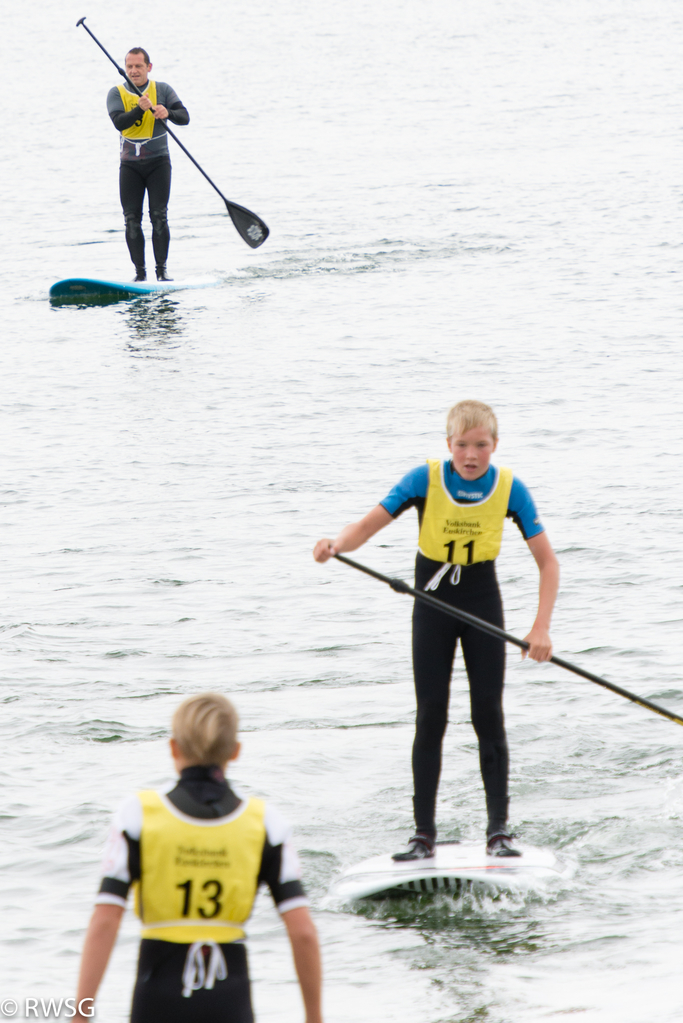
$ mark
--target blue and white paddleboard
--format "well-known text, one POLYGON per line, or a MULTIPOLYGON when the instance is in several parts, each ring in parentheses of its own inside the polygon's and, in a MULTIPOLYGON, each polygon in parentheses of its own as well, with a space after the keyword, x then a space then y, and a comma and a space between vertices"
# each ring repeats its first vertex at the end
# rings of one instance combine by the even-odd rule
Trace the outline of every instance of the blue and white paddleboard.
POLYGON ((198 278, 165 282, 122 282, 80 278, 72 278, 60 281, 51 286, 49 294, 50 302, 54 304, 93 304, 125 300, 145 296, 163 294, 180 290, 218 286, 222 282, 217 278, 198 278))
POLYGON ((552 850, 523 845, 517 845, 523 856, 506 858, 487 856, 484 844, 439 843, 434 858, 396 863, 388 854, 372 858, 346 869, 338 879, 333 890, 334 896, 347 900, 384 896, 441 892, 457 894, 465 882, 475 882, 503 889, 528 889, 555 879, 570 878, 574 871, 573 865, 560 859, 552 850))

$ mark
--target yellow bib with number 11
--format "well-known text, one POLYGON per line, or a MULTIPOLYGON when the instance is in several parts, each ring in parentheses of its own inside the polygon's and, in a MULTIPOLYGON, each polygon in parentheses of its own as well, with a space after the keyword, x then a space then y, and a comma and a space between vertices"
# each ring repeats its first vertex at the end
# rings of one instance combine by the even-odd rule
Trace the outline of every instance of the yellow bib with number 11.
POLYGON ((511 469, 498 468, 492 492, 483 500, 459 505, 449 494, 443 478, 443 463, 438 460, 428 460, 430 472, 427 496, 419 536, 419 550, 426 557, 435 561, 466 565, 495 559, 500 551, 504 522, 507 511, 513 476, 511 469))

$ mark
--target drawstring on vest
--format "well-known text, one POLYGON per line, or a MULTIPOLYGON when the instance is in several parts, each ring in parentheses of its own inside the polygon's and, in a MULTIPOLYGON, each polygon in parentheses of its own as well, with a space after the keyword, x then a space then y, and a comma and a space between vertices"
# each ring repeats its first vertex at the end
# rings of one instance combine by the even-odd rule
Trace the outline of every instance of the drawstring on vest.
POLYGON ((140 156, 141 147, 154 140, 151 138, 140 140, 135 140, 127 138, 122 134, 120 136, 120 149, 123 153, 125 142, 135 146, 135 153, 136 157, 140 156))
POLYGON ((448 563, 444 563, 435 574, 425 585, 423 589, 427 592, 437 590, 442 580, 452 566, 453 569, 450 580, 451 585, 458 585, 461 577, 461 565, 457 564, 453 566, 448 563))
POLYGON ((214 987, 216 980, 225 980, 229 974, 223 953, 219 945, 215 941, 205 940, 193 943, 188 950, 183 971, 183 997, 187 998, 191 997, 194 991, 203 988, 211 991, 214 987), (207 969, 203 950, 206 946, 211 950, 207 969))

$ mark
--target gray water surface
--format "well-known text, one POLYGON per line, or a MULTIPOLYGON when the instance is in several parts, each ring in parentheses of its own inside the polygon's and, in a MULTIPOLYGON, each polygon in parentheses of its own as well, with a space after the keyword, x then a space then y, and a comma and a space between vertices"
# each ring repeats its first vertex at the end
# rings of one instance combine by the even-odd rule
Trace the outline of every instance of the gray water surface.
MULTIPOLYGON (((497 457, 531 487, 564 573, 553 632, 558 654, 681 713, 680 653, 683 600, 680 242, 681 11, 678 5, 637 0, 375 3, 181 3, 141 21, 139 4, 92 5, 87 22, 117 59, 139 42, 151 51, 155 76, 172 83, 193 115, 181 138, 229 197, 259 212, 273 232, 264 248, 251 252, 232 228, 221 201, 181 153, 173 153, 171 272, 177 277, 217 274, 220 287, 98 308, 49 308, 47 288, 60 277, 130 277, 117 192, 118 141, 103 104, 118 75, 76 22, 84 10, 46 1, 5 11, 3 57, 12 81, 2 155, 3 442, 1 813, 0 999, 71 996, 110 813, 128 792, 172 780, 166 745, 171 712, 184 695, 215 688, 231 694, 242 715, 244 749, 233 780, 277 804, 294 825, 325 956, 327 1021, 469 1023, 533 1023, 570 1017, 586 1023, 651 1023, 680 1021, 683 854, 681 728, 556 668, 525 663, 510 650, 505 706, 511 751, 512 825, 525 842, 555 848, 578 865, 573 880, 520 897, 465 896, 362 908, 337 905, 327 894, 341 868, 402 844, 410 832, 412 696, 408 600, 336 563, 316 566, 312 544, 370 509, 408 468, 444 453, 445 412, 454 401, 473 396, 494 405, 502 428, 497 457)), ((438 810, 442 836, 480 841, 485 813, 462 662, 457 661, 438 810)), ((267 895, 261 895, 249 931, 257 1019, 295 1021, 303 1018, 286 938, 267 895)), ((538 574, 517 529, 509 522, 498 567, 510 631, 524 636, 533 621, 538 574)), ((127 1019, 138 932, 130 913, 102 989, 98 1017, 111 1023, 127 1019)), ((417 528, 409 513, 374 539, 358 557, 384 572, 410 578, 417 528)))

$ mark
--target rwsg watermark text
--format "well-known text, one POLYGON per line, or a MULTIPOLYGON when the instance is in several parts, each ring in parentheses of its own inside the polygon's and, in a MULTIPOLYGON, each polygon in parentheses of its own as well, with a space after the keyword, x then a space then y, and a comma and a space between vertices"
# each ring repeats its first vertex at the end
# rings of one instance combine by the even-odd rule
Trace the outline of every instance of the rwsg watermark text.
POLYGON ((6 1018, 15 1017, 23 1007, 23 1019, 38 1019, 49 1020, 72 1019, 78 1015, 87 1019, 94 1018, 94 1001, 91 997, 83 999, 79 1002, 74 998, 49 999, 30 997, 26 997, 22 1002, 16 999, 10 998, 0 999, 0 1015, 6 1018))

